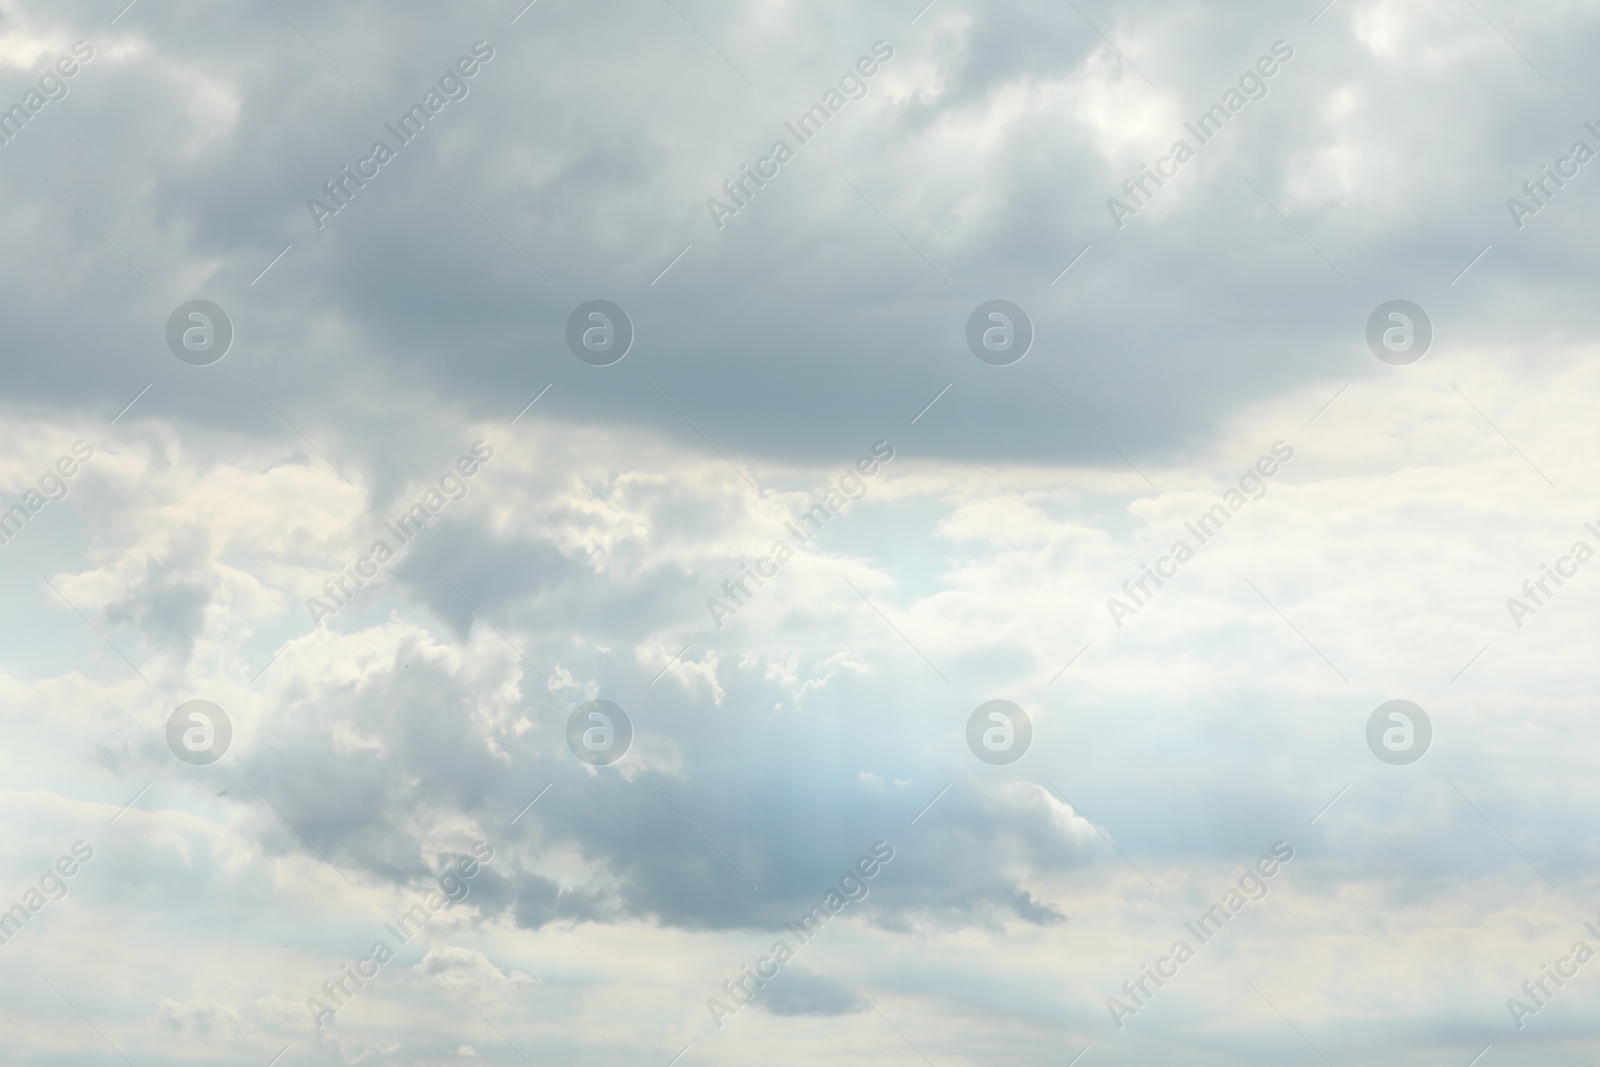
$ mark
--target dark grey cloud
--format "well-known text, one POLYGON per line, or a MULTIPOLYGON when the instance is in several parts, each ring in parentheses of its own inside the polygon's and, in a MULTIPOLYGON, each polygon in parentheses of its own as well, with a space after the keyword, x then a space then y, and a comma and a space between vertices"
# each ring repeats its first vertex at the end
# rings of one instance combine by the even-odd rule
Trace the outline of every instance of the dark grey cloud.
MULTIPOLYGON (((477 822, 500 856, 475 887, 475 901, 491 915, 507 911, 523 927, 639 919, 692 929, 776 928, 797 918, 845 877, 877 841, 886 841, 896 854, 867 884, 867 897, 855 908, 872 923, 906 930, 914 920, 959 926, 1013 921, 1048 926, 1066 921, 1059 907, 1017 884, 1019 877, 1071 870, 1094 861, 1084 840, 1055 824, 1043 798, 996 797, 968 782, 922 827, 908 823, 922 802, 853 779, 850 759, 800 763, 782 739, 796 724, 783 722, 744 737, 723 737, 692 703, 670 695, 634 707, 636 730, 673 735, 690 770, 687 782, 647 769, 631 781, 608 769, 596 775, 567 753, 561 727, 571 703, 531 693, 513 710, 534 720, 534 729, 515 735, 501 725, 485 727, 481 697, 433 651, 408 638, 389 661, 368 662, 359 683, 338 686, 287 684, 273 725, 228 776, 232 798, 253 808, 255 829, 274 853, 303 853, 308 842, 344 873, 421 886, 437 877, 418 854, 418 840, 464 817, 477 822), (548 866, 557 854, 579 854, 594 872, 576 880, 548 866), (508 822, 548 782, 550 792, 514 826, 508 822)), ((497 653, 491 669, 501 675, 515 667, 497 653)), ((827 717, 851 715, 848 703, 827 717)))
MULTIPOLYGON (((1301 382, 1376 373, 1356 343, 1370 307, 1402 290, 1432 310, 1444 338, 1510 339, 1572 301, 1588 277, 1571 227, 1542 216, 1521 233, 1505 217, 1504 198, 1583 130, 1581 33, 1553 17, 1528 16, 1506 31, 1564 88, 1557 93, 1473 12, 1432 12, 1391 46, 1370 4, 1309 22, 1273 5, 1093 10, 1020 3, 907 25, 902 12, 817 8, 776 38, 749 12, 690 13, 761 88, 750 90, 668 6, 639 2, 621 10, 541 6, 511 25, 503 5, 484 2, 442 12, 356 4, 332 12, 290 4, 284 11, 361 90, 355 90, 270 8, 208 12, 204 20, 137 8, 109 28, 88 4, 53 10, 47 24, 103 43, 71 92, 7 147, 15 264, 0 309, 19 341, 13 387, 34 400, 115 408, 154 378, 145 411, 297 441, 248 386, 253 381, 352 465, 392 463, 407 408, 426 402, 503 418, 552 380, 551 417, 636 424, 700 440, 649 384, 665 388, 721 447, 745 454, 835 456, 854 438, 902 425, 946 383, 954 389, 919 432, 917 448, 931 454, 1120 461, 1047 384, 1053 380, 1124 449, 1144 456, 1181 454, 1233 410, 1301 382), (720 233, 703 201, 878 38, 897 51, 871 88, 720 233), (1279 37, 1297 50, 1270 87, 1125 230, 1113 229, 1104 202, 1279 37), (319 233, 303 204, 480 38, 492 42, 496 58, 319 233), (199 290, 229 306, 241 329, 236 351, 204 377, 172 362, 159 340, 166 312, 199 290), (1005 374, 976 363, 960 342, 966 313, 999 292, 1023 303, 1039 328, 1035 353, 1005 374), (639 328, 635 353, 604 374, 576 362, 560 342, 567 312, 597 293, 621 301, 639 328), (48 177, 151 280, 148 286, 44 180, 48 177), (1355 143, 1375 162, 1352 175, 1334 160, 1355 143), (1156 88, 1110 51, 1083 16, 1107 31, 1156 88), (1449 281, 1489 242, 1497 247, 1461 287, 1449 281), (71 165, 89 143, 113 180, 71 165), (1088 243, 1095 247, 1061 283, 1050 280, 1088 243), (660 283, 650 281, 688 243, 695 247, 660 283), (255 275, 289 243, 294 248, 258 283, 255 275), (1383 180, 1383 161, 1405 159, 1406 171, 1383 180), (1036 94, 1037 108, 1008 109, 1017 94, 1036 94), (969 152, 951 129, 987 142, 969 152), (1457 50, 1443 66, 1427 46, 1457 50)), ((1587 192, 1576 188, 1547 214, 1579 210, 1587 192)))

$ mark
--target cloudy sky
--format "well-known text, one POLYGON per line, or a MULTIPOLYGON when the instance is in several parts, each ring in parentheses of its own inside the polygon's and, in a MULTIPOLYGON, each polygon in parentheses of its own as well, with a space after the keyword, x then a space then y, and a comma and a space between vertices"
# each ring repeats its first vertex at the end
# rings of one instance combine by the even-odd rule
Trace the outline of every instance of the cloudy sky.
POLYGON ((1595 845, 1600 521, 1595 239, 1600 236, 1600 2, 1502 0, 823 2, 464 0, 459 4, 0 0, 0 320, 0 594, 0 1063, 780 1065, 1592 1065, 1600 1055, 1600 846, 1595 845))

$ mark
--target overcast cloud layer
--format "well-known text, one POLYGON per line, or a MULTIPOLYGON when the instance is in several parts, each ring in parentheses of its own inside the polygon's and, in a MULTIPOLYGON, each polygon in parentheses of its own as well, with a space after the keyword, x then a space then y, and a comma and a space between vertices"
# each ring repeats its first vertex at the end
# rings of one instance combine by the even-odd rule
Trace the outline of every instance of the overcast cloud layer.
POLYGON ((1595 841, 1600 560, 1596 237, 1600 232, 1600 2, 1495 0, 839 2, 465 0, 457 4, 0 0, 0 374, 0 900, 0 1064, 791 1064, 1586 1066, 1600 1054, 1600 843, 1595 841))

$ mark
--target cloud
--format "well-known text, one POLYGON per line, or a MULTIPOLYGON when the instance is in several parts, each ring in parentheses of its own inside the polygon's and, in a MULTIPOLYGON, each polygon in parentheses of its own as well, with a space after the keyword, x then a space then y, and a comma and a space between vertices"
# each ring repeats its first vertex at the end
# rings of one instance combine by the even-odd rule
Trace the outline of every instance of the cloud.
POLYGON ((208 1000, 200 1000, 183 1003, 164 997, 157 1007, 157 1020, 164 1026, 187 1038, 203 1040, 212 1044, 224 1044, 232 1041, 241 1028, 241 1015, 235 1008, 208 1000))
POLYGON ((778 978, 770 982, 755 1001, 756 1006, 774 1015, 789 1016, 835 1016, 868 1011, 868 1005, 841 979, 819 975, 797 965, 782 969, 778 978))
POLYGON ((502 996, 539 981, 538 978, 518 970, 504 971, 497 967, 479 950, 456 947, 431 949, 416 966, 423 975, 453 984, 470 995, 502 996))

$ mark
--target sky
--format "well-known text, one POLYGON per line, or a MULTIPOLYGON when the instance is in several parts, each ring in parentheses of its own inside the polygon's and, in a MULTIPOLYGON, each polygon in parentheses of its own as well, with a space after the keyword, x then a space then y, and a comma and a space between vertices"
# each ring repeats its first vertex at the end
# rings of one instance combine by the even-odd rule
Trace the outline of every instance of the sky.
POLYGON ((0 596, 0 1064, 788 1065, 1584 1065, 1600 1059, 1600 847, 1595 844, 1600 547, 1595 241, 1600 214, 1600 2, 1483 0, 781 2, 465 0, 457 4, 0 0, 0 596))

